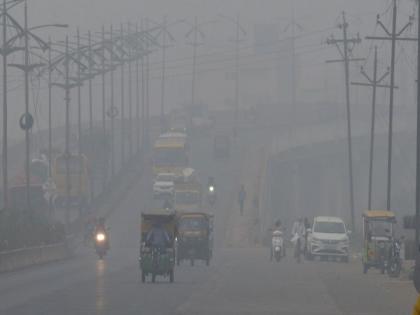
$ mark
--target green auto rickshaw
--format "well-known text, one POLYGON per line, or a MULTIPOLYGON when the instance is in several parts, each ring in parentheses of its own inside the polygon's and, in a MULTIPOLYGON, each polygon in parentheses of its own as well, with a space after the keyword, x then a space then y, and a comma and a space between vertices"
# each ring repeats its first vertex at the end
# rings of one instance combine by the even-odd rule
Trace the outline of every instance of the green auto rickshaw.
POLYGON ((389 257, 390 250, 394 236, 394 226, 396 223, 396 218, 394 213, 390 211, 376 210, 369 210, 364 212, 363 217, 363 248, 362 253, 363 273, 367 273, 370 268, 380 269, 381 273, 385 273, 389 257))
POLYGON ((177 252, 176 258, 178 266, 182 260, 186 260, 190 262, 191 266, 193 266, 196 260, 201 260, 205 262, 207 266, 208 266, 212 257, 213 243, 212 226, 213 216, 202 212, 186 212, 178 214, 177 227, 178 234, 176 246, 177 252))
POLYGON ((177 234, 176 229, 176 216, 175 211, 161 210, 156 210, 141 214, 141 233, 139 266, 141 271, 141 278, 142 282, 145 282, 147 277, 151 276, 151 280, 154 284, 157 276, 162 276, 169 279, 172 284, 174 280, 175 252, 175 239, 177 234), (157 228, 161 234, 164 233, 165 237, 165 245, 157 247, 150 241, 151 236, 157 228))

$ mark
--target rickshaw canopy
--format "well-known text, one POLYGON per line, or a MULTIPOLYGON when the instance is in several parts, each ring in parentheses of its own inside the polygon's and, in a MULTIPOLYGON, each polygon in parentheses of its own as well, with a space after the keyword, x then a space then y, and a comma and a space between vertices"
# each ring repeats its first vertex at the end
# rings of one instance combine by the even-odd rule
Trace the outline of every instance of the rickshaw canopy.
POLYGON ((363 213, 363 217, 366 219, 379 220, 386 220, 395 221, 396 217, 394 213, 392 211, 384 210, 368 210, 363 213))
POLYGON ((159 223, 163 226, 170 236, 172 241, 176 235, 176 215, 175 211, 162 209, 153 210, 141 213, 141 232, 142 240, 144 241, 148 233, 152 228, 155 223, 159 223))

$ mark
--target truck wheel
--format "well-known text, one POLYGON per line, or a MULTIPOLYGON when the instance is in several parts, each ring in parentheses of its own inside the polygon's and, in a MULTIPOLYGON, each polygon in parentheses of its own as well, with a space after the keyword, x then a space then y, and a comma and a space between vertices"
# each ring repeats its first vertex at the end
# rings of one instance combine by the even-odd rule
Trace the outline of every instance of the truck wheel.
POLYGON ((145 283, 146 277, 145 273, 143 270, 141 273, 141 279, 142 283, 145 283))
POLYGON ((210 264, 210 257, 207 257, 206 260, 206 266, 209 266, 210 264))
POLYGON ((190 261, 190 265, 193 266, 194 266, 195 261, 193 260, 195 259, 191 259, 190 261))
POLYGON ((156 274, 154 273, 152 273, 152 283, 155 283, 156 281, 156 274))

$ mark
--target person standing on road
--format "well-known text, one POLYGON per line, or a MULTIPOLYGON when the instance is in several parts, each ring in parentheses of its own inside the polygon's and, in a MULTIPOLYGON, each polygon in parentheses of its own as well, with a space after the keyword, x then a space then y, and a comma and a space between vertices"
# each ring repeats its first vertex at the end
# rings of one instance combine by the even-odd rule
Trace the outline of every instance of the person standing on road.
POLYGON ((240 208, 240 214, 243 215, 244 205, 246 198, 247 193, 246 192, 244 185, 241 185, 241 188, 238 195, 238 200, 240 208))
POLYGON ((292 229, 292 241, 295 245, 295 257, 297 262, 299 263, 301 262, 302 244, 304 241, 305 234, 306 234, 304 221, 303 218, 299 218, 298 220, 294 222, 292 229))

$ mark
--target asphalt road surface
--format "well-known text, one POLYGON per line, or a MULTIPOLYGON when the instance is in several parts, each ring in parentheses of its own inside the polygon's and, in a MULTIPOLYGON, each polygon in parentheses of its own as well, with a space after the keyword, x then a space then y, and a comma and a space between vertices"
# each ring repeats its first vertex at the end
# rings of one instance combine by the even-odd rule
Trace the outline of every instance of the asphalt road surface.
POLYGON ((411 283, 403 280, 392 280, 373 271, 367 275, 362 275, 361 264, 355 257, 349 264, 333 262, 306 262, 296 265, 290 255, 279 263, 269 262, 269 249, 253 244, 251 239, 243 240, 249 231, 250 210, 246 209, 244 217, 240 217, 235 200, 239 184, 246 181, 252 160, 251 151, 259 147, 258 134, 248 131, 240 135, 231 158, 227 160, 213 160, 211 137, 194 138, 192 145, 192 166, 198 169, 203 180, 212 174, 216 179, 219 198, 215 213, 215 228, 216 246, 214 258, 209 268, 200 262, 191 268, 186 262, 175 270, 175 283, 171 284, 166 279, 158 278, 156 284, 140 282, 138 265, 139 219, 141 210, 146 209, 151 202, 151 173, 147 172, 139 183, 131 189, 126 198, 108 221, 111 228, 111 250, 104 261, 98 260, 92 248, 80 248, 72 260, 0 275, 0 314, 27 315, 82 315, 98 314, 102 315, 161 314, 271 314, 298 315, 311 314, 324 315, 341 314, 368 315, 381 314, 398 315, 409 314, 416 295, 411 283))

